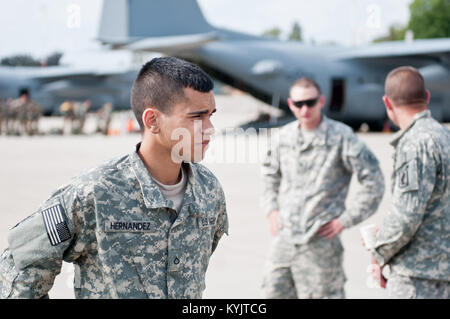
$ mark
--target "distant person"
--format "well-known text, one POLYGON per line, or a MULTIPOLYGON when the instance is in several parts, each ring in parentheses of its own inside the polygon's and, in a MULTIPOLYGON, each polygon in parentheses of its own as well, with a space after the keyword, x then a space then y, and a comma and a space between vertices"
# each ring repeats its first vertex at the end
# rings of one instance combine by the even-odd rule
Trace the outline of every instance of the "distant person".
POLYGON ((18 135, 25 134, 32 135, 38 133, 38 123, 40 116, 41 111, 39 105, 30 98, 30 94, 28 89, 23 89, 19 92, 19 96, 17 99, 9 101, 8 109, 7 114, 11 126, 10 131, 14 134, 18 135))
POLYGON ((5 104, 4 109, 4 124, 5 134, 8 135, 14 134, 15 128, 15 123, 16 115, 15 110, 14 103, 12 103, 13 99, 9 98, 8 98, 5 104))
POLYGON ((269 149, 262 168, 263 180, 262 205, 270 223, 271 232, 274 237, 265 269, 263 281, 264 294, 266 298, 345 298, 344 285, 346 279, 343 268, 343 249, 339 234, 343 231, 363 221, 376 211, 384 193, 384 179, 377 160, 373 154, 363 142, 357 138, 350 127, 326 117, 321 113, 326 101, 317 83, 309 78, 301 78, 291 85, 288 105, 297 120, 282 127, 279 136, 279 142, 269 149), (361 186, 353 201, 347 208, 345 202, 353 173, 361 186))
POLYGON ((26 89, 21 90, 21 91, 17 100, 18 101, 17 110, 17 118, 19 123, 20 129, 20 134, 26 134, 27 132, 27 123, 28 103, 30 102, 30 98, 29 91, 26 89))
POLYGON ((111 121, 113 108, 113 104, 108 102, 104 104, 100 110, 98 110, 97 115, 97 132, 99 132, 105 135, 109 134, 108 133, 111 121))
POLYGON ((0 101, 0 135, 2 134, 4 125, 3 124, 5 112, 5 107, 1 100, 0 101))
POLYGON ((412 67, 405 66, 394 69, 388 74, 385 84, 385 93, 383 100, 389 117, 401 130, 396 134, 391 142, 395 149, 393 173, 391 179, 392 204, 376 236, 376 246, 372 250, 373 258, 372 262, 377 265, 374 276, 382 286, 387 288, 388 295, 393 298, 450 298, 450 146, 450 131, 433 119, 427 107, 431 95, 425 88, 424 80, 419 71, 412 67), (381 273, 382 269, 390 267, 390 274, 387 280, 381 273))
POLYGON ((39 134, 39 121, 41 117, 41 107, 35 102, 31 100, 30 100, 24 105, 25 109, 25 131, 28 135, 32 135, 39 134))
POLYGON ((73 102, 74 125, 72 128, 72 133, 75 134, 83 134, 84 130, 84 126, 86 121, 87 113, 89 110, 91 106, 91 102, 90 100, 86 100, 83 102, 73 102))
POLYGON ((47 298, 56 276, 61 271, 62 260, 75 264, 75 298, 201 298, 205 285, 205 275, 210 258, 223 234, 228 232, 228 223, 224 193, 217 178, 206 168, 197 162, 204 157, 213 127, 209 118, 216 111, 212 79, 197 66, 182 60, 170 57, 154 58, 141 68, 131 92, 131 105, 142 130, 142 140, 130 154, 109 161, 85 172, 54 192, 35 213, 11 229, 8 238, 9 246, 0 257, 0 298, 47 298), (178 130, 183 133, 181 149, 176 137, 178 130))
POLYGON ((60 113, 63 117, 63 122, 62 133, 68 132, 72 132, 74 128, 74 124, 73 123, 75 119, 74 109, 73 102, 68 100, 67 100, 60 104, 59 111, 60 113))
POLYGON ((26 105, 29 101, 29 92, 26 88, 19 91, 19 97, 15 99, 9 99, 7 102, 7 128, 8 134, 13 135, 20 135, 26 132, 26 105))

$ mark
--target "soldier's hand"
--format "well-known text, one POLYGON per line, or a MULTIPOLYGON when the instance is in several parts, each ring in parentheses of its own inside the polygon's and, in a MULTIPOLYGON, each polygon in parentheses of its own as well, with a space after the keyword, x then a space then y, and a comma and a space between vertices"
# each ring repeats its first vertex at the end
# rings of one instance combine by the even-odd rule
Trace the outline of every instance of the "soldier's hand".
POLYGON ((343 231, 344 227, 338 218, 337 218, 324 225, 318 230, 317 234, 324 237, 328 239, 331 239, 343 231))
POLYGON ((374 280, 379 284, 381 288, 386 288, 387 279, 383 276, 382 271, 384 266, 382 267, 380 267, 380 266, 374 257, 372 257, 372 269, 371 273, 374 280))
POLYGON ((268 216, 269 221, 270 225, 270 228, 272 236, 277 236, 280 229, 281 228, 279 220, 279 210, 273 210, 268 216))

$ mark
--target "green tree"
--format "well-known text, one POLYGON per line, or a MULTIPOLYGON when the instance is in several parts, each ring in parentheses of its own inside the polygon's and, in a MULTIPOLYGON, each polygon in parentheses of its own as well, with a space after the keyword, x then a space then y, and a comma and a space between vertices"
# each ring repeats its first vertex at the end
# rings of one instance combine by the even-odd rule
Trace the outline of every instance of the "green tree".
POLYGON ((48 66, 55 66, 60 64, 60 59, 62 58, 63 54, 59 52, 55 52, 47 57, 46 60, 48 66))
POLYGON ((29 55, 24 55, 26 54, 20 55, 21 54, 7 57, 1 59, 0 63, 1 65, 12 66, 40 66, 40 61, 36 60, 32 57, 29 55))
POLYGON ((279 39, 281 33, 281 29, 277 27, 274 27, 270 29, 262 33, 264 34, 261 34, 265 37, 269 37, 279 39))
POLYGON ((372 42, 376 42, 393 41, 400 40, 404 40, 407 29, 408 28, 400 26, 394 25, 392 25, 389 29, 389 34, 385 36, 377 38, 372 42))
POLYGON ((389 30, 389 34, 385 36, 376 39, 372 42, 394 41, 397 40, 404 40, 405 36, 407 30, 411 30, 415 39, 437 38, 450 37, 450 0, 415 0, 409 5, 410 13, 410 18, 408 24, 404 27, 396 25, 392 25, 389 30))
POLYGON ((301 28, 299 24, 300 23, 295 22, 293 25, 291 32, 288 38, 289 40, 293 41, 297 41, 302 42, 302 35, 301 28))
POLYGON ((431 38, 437 38, 450 37, 450 0, 414 0, 410 6, 410 19, 407 28, 413 31, 414 35, 414 38, 420 39, 431 38))

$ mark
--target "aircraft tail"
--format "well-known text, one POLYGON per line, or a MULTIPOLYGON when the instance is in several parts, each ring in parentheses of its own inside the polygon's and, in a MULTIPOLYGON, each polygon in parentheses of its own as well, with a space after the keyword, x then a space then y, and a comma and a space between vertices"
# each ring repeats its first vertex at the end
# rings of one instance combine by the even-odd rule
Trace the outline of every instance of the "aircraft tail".
POLYGON ((193 46, 210 41, 215 38, 214 29, 205 19, 196 0, 116 0, 112 1, 104 0, 98 38, 102 43, 111 45, 116 48, 123 47, 135 50, 147 50, 158 51, 157 48, 163 47, 172 48, 175 44, 180 45, 181 42, 185 47, 190 45, 193 46), (151 39, 158 39, 157 44, 151 39))

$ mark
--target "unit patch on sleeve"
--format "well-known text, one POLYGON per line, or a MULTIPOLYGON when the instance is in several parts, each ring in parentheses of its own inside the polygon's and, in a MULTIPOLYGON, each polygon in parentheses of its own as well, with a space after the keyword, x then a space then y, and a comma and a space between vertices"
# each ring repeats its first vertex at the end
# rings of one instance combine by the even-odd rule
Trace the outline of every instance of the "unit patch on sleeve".
POLYGON ((42 214, 45 226, 51 245, 54 246, 59 244, 71 238, 70 231, 65 220, 63 216, 63 208, 59 203, 58 205, 53 206, 42 211, 42 214))

